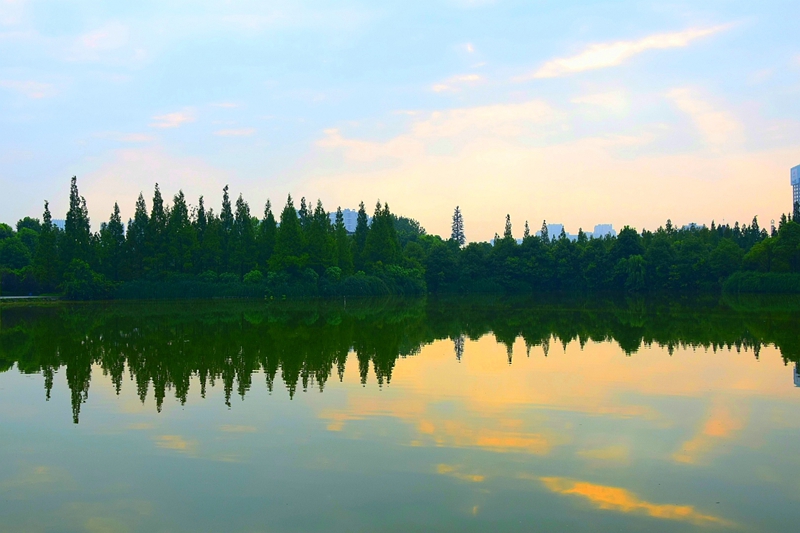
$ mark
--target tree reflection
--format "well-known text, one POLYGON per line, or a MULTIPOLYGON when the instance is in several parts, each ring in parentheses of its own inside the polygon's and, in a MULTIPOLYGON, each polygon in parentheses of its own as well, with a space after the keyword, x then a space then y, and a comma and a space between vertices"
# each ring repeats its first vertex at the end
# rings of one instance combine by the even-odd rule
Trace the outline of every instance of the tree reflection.
MULTIPOLYGON (((78 423, 82 404, 88 400, 93 369, 108 377, 119 395, 127 371, 142 403, 152 391, 159 412, 168 393, 185 404, 193 377, 199 384, 201 396, 220 383, 228 406, 234 393, 243 398, 260 370, 271 393, 279 378, 291 397, 312 387, 323 391, 330 378, 342 380, 348 357, 356 357, 362 385, 367 384, 371 370, 379 386, 390 383, 396 359, 416 355, 422 346, 440 339, 452 339, 457 360, 463 356, 465 341, 491 334, 506 347, 509 365, 513 363, 513 345, 521 338, 529 357, 531 348, 540 346, 547 357, 552 341, 560 344, 615 341, 628 356, 636 353, 642 346, 661 345, 670 351, 682 347, 747 350, 758 357, 763 344, 775 344, 786 362, 800 362, 800 304, 778 300, 730 300, 698 302, 573 300, 555 302, 518 300, 460 299, 446 300, 351 301, 346 308, 334 302, 270 302, 242 301, 127 303, 41 307, 12 307, 0 310, 0 372, 16 367, 23 373, 42 373, 48 400, 56 371, 64 367, 70 393, 74 423, 78 423)), ((795 366, 795 383, 800 383, 795 366)))

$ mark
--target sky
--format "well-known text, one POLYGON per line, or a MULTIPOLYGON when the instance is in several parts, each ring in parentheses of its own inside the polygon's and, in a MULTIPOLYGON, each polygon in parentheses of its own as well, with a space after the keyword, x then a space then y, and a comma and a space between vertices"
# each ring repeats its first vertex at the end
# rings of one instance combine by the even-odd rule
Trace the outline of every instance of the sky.
POLYGON ((794 1, 582 1, 446 0, 369 2, 144 0, 133 2, 0 0, 0 220, 11 223, 24 216, 41 216, 44 199, 50 201, 54 218, 63 218, 67 208, 70 176, 76 175, 96 230, 118 201, 124 218, 130 217, 140 191, 150 205, 155 182, 168 200, 181 189, 195 206, 200 195, 217 210, 226 183, 234 197, 241 193, 258 215, 268 198, 280 209, 288 195, 322 201, 327 210, 387 202, 393 212, 419 220, 429 232, 448 235, 454 206, 462 208, 468 240, 486 240, 502 230, 507 213, 519 238, 526 219, 534 230, 543 223, 563 223, 570 233, 602 223, 653 230, 670 218, 675 224, 748 221, 758 214, 762 227, 791 209, 790 167, 800 164, 800 3, 794 1))

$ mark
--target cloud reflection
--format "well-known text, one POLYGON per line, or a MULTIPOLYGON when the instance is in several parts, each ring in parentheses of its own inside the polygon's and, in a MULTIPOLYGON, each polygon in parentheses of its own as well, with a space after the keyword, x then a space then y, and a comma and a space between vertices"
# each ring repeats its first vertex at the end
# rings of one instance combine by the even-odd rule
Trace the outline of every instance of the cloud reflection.
POLYGON ((699 525, 717 524, 722 525, 731 525, 728 521, 712 515, 702 514, 690 505, 658 504, 640 499, 628 490, 621 488, 596 484, 584 481, 574 481, 566 478, 556 477, 543 477, 539 480, 552 492, 565 495, 576 495, 586 498, 594 507, 604 510, 610 510, 625 513, 639 514, 661 519, 686 521, 699 525))

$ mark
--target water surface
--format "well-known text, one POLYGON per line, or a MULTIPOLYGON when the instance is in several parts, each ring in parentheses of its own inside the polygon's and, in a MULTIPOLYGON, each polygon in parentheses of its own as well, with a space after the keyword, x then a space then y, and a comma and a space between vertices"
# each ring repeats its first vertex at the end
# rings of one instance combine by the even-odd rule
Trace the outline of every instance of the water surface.
POLYGON ((654 302, 439 300, 317 303, 218 301, 36 306, 0 308, 0 531, 308 532, 313 531, 795 531, 800 518, 800 390, 796 367, 800 350, 800 304, 792 301, 654 302))

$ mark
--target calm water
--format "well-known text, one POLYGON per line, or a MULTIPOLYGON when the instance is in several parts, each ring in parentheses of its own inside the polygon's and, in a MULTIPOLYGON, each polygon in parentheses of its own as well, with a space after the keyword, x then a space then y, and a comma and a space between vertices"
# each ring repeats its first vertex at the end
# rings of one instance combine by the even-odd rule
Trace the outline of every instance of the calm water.
POLYGON ((194 302, 4 308, 0 319, 0 531, 116 532, 511 531, 797 531, 800 525, 800 388, 795 363, 800 357, 800 302, 762 300, 705 303, 589 302, 550 303, 456 300, 328 303, 194 302))

